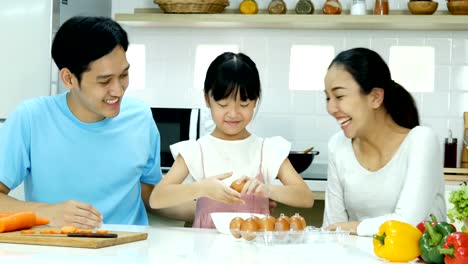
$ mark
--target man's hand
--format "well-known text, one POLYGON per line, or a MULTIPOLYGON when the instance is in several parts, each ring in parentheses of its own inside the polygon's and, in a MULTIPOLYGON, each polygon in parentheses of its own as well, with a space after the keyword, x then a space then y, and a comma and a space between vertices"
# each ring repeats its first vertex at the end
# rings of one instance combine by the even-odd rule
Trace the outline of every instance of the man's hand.
POLYGON ((58 227, 69 226, 74 226, 80 229, 92 229, 97 228, 101 226, 103 221, 101 213, 91 205, 74 200, 69 200, 64 202, 55 204, 46 205, 37 212, 50 220, 50 225, 58 227))

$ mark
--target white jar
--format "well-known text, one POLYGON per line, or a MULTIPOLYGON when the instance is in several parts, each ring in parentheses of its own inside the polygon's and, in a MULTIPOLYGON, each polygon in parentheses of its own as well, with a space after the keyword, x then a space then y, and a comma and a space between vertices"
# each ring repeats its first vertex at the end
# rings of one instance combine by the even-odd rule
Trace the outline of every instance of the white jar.
POLYGON ((351 16, 352 15, 365 15, 366 13, 366 4, 365 0, 353 0, 352 3, 350 11, 351 16))

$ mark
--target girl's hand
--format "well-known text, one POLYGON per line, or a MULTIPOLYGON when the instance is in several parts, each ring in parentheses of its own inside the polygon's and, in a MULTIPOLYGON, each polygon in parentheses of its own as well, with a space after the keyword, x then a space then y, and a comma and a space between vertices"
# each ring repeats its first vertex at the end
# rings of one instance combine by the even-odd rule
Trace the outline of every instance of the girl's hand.
POLYGON ((231 176, 232 176, 232 172, 227 173, 207 178, 200 182, 202 186, 202 191, 205 196, 211 199, 230 204, 235 203, 244 203, 244 201, 240 199, 240 194, 234 190, 224 184, 222 181, 223 180, 231 176))
POLYGON ((239 182, 246 181, 246 182, 241 192, 241 194, 255 194, 262 195, 265 197, 269 197, 270 191, 269 185, 265 184, 261 182, 255 178, 251 178, 247 176, 243 176, 236 181, 239 182))

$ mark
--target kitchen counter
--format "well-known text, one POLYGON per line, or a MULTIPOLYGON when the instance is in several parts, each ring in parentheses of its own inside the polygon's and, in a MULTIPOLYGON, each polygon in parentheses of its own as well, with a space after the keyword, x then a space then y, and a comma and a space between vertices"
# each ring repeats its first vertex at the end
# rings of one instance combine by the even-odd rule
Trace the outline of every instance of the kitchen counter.
POLYGON ((88 249, 61 247, 41 246, 0 243, 0 262, 9 264, 20 263, 48 264, 61 263, 97 264, 110 263, 114 264, 123 263, 220 263, 221 260, 223 264, 232 263, 238 264, 257 263, 279 263, 283 264, 290 263, 313 263, 362 264, 385 263, 373 254, 372 239, 368 237, 362 237, 350 236, 341 242, 310 242, 302 244, 278 245, 270 246, 247 243, 240 239, 236 239, 231 236, 218 233, 216 230, 169 227, 151 227, 112 225, 104 225, 103 228, 111 230, 145 232, 149 233, 148 240, 98 249, 88 249))

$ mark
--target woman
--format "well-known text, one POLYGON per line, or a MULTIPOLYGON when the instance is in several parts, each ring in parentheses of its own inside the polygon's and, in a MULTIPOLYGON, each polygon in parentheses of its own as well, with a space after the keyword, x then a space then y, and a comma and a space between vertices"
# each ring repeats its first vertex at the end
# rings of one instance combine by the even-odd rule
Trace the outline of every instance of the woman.
POLYGON ((430 128, 419 126, 419 117, 413 98, 404 88, 392 80, 388 66, 376 52, 363 48, 354 48, 340 53, 332 62, 328 69, 325 79, 325 89, 328 113, 337 120, 342 130, 333 136, 329 142, 328 184, 326 191, 324 226, 334 230, 339 227, 344 230, 350 230, 356 234, 366 236, 376 233, 380 225, 387 220, 393 219, 415 224, 428 218, 431 213, 442 220, 446 219, 442 157, 438 138, 430 128))

